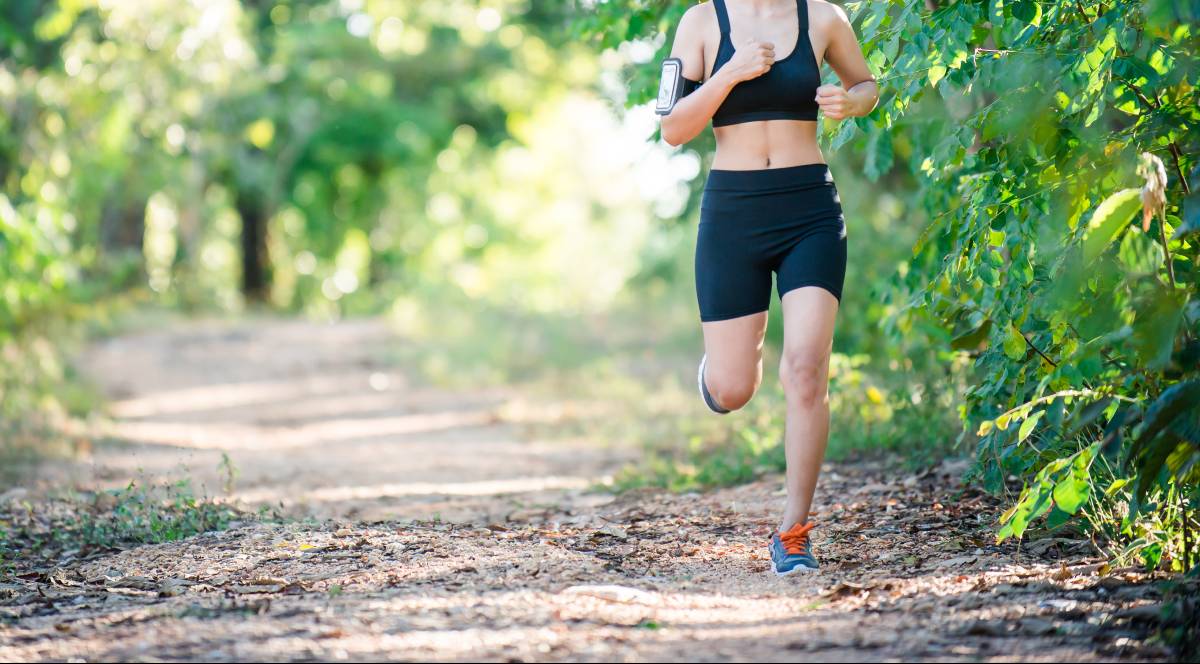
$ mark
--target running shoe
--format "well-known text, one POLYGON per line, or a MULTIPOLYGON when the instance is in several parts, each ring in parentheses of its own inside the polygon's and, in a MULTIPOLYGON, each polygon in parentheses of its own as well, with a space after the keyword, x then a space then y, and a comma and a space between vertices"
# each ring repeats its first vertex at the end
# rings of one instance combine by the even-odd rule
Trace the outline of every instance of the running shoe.
POLYGON ((785 532, 777 532, 772 535, 769 546, 773 569, 777 576, 785 576, 798 572, 809 572, 818 570, 819 566, 812 552, 812 546, 809 534, 815 524, 811 521, 804 524, 797 523, 785 532))
POLYGON ((708 390, 705 379, 706 353, 700 361, 698 372, 698 387, 701 395, 707 407, 713 412, 719 414, 727 414, 731 410, 723 408, 717 403, 708 390))

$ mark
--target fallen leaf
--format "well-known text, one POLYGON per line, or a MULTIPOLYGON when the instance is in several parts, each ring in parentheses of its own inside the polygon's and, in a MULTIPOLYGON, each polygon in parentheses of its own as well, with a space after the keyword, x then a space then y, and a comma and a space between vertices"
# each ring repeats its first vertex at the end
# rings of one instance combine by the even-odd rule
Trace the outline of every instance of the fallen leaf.
POLYGON ((596 531, 595 535, 605 535, 617 538, 622 540, 627 539, 628 535, 626 529, 616 524, 609 523, 596 531))
POLYGON ((952 567, 960 567, 968 565, 976 561, 976 556, 970 555, 965 556, 961 556, 941 561, 935 564, 935 568, 952 567))

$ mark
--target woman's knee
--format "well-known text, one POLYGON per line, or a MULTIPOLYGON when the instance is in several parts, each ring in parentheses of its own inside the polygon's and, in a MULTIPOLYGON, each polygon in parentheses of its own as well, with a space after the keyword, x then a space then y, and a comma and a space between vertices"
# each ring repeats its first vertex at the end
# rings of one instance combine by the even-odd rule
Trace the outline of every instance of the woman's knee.
POLYGON ((825 403, 828 397, 827 356, 823 353, 809 349, 784 347, 780 364, 780 378, 785 391, 790 401, 806 407, 825 403))
POLYGON ((731 410, 737 410, 746 405, 754 395, 760 382, 757 372, 751 373, 714 372, 705 376, 707 389, 719 406, 731 410))

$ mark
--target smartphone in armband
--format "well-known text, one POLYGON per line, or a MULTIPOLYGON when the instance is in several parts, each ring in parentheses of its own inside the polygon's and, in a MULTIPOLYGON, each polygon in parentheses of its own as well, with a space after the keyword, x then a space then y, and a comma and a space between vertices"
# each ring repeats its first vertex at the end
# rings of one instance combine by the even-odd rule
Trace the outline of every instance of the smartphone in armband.
POLYGON ((662 70, 655 111, 658 115, 666 115, 670 113, 678 99, 682 97, 684 93, 683 63, 679 57, 670 57, 663 61, 662 70))

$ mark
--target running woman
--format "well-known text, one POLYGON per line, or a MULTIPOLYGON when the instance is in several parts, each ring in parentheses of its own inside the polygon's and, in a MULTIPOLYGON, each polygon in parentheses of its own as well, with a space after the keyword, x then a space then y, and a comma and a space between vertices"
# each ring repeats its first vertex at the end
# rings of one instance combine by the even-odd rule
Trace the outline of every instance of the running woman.
POLYGON ((739 409, 753 397, 762 380, 762 352, 774 272, 783 312, 784 338, 779 373, 787 401, 785 437, 787 500, 778 529, 767 544, 776 575, 818 569, 812 547, 810 509, 829 434, 828 365, 846 267, 846 230, 838 193, 817 141, 818 112, 831 121, 868 114, 878 101, 878 90, 844 10, 823 0, 710 0, 689 8, 678 25, 670 57, 664 61, 656 112, 661 116, 661 136, 672 145, 687 143, 712 123, 717 147, 703 193, 695 259, 695 277, 705 353, 699 364, 698 387, 708 408, 719 414, 739 409), (843 85, 821 84, 821 62, 828 62, 843 85))

